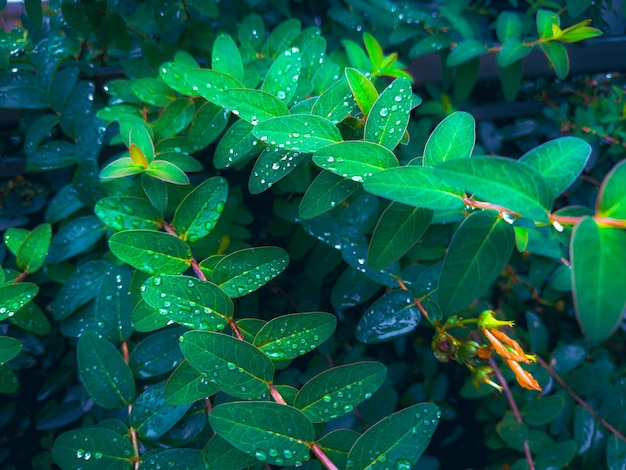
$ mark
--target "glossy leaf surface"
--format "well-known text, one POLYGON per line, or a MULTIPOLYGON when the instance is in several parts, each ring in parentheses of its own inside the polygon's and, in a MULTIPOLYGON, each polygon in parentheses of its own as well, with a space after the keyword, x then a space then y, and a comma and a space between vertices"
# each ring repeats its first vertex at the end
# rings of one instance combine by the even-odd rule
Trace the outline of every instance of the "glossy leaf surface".
POLYGON ((618 164, 608 173, 603 182, 598 196, 596 208, 599 216, 613 218, 622 220, 626 220, 626 163, 623 161, 618 164))
POLYGON ((317 216, 329 211, 347 198, 358 189, 360 185, 356 182, 327 171, 322 171, 310 185, 300 203, 299 210, 300 216, 305 219, 309 219, 317 216))
POLYGON ((234 114, 256 126, 260 122, 279 116, 283 116, 289 114, 289 110, 285 104, 278 98, 271 94, 260 90, 239 88, 226 90, 219 94, 217 100, 220 105, 228 109, 234 114))
POLYGON ((377 143, 391 150, 393 150, 401 140, 407 127, 411 108, 412 96, 412 90, 410 81, 406 78, 398 78, 391 83, 380 95, 372 106, 365 125, 364 138, 367 141, 377 143))
POLYGON ((135 197, 106 197, 99 200, 94 209, 95 213, 102 222, 118 231, 138 229, 157 230, 161 227, 163 219, 163 214, 152 206, 146 199, 135 197))
POLYGON ((415 330, 421 322, 421 314, 419 309, 415 304, 415 299, 411 293, 403 290, 395 290, 387 293, 376 301, 363 315, 356 328, 355 334, 357 339, 364 343, 378 343, 387 341, 415 330))
POLYGON ((208 382, 207 378, 190 365, 186 360, 179 364, 170 377, 165 385, 164 391, 164 395, 167 402, 173 405, 182 405, 195 402, 200 399, 212 396, 220 390, 215 385, 208 382))
POLYGON ((292 150, 306 152, 314 152, 325 146, 342 141, 342 137, 338 129, 328 119, 313 115, 290 115, 270 119, 260 122, 253 130, 254 135, 263 142, 292 150))
POLYGON ((56 439, 52 451, 52 455, 56 463, 64 469, 71 470, 95 470, 105 468, 112 470, 130 470, 133 466, 133 448, 130 439, 123 437, 118 433, 110 429, 102 428, 84 428, 65 432, 56 439))
POLYGON ((398 166, 398 161, 393 152, 378 144, 360 141, 347 141, 324 147, 316 152, 313 157, 313 161, 319 166, 324 169, 357 182, 362 182, 368 177, 382 170, 398 166))
POLYGON ((11 284, 0 286, 0 321, 13 316, 28 302, 36 295, 39 289, 37 285, 33 283, 22 282, 17 284, 11 284))
POLYGON ((455 112, 440 122, 430 135, 426 143, 423 162, 424 166, 435 166, 443 161, 460 158, 469 158, 473 150, 475 142, 475 122, 473 117, 469 114, 465 112, 455 112))
POLYGON ((373 105, 376 101, 378 97, 378 92, 373 84, 366 76, 356 69, 348 67, 345 71, 345 75, 357 105, 366 119, 373 105))
POLYGON ((16 254, 16 263, 19 269, 23 270, 30 273, 37 271, 42 267, 49 250, 52 230, 50 224, 45 223, 40 225, 27 235, 16 254))

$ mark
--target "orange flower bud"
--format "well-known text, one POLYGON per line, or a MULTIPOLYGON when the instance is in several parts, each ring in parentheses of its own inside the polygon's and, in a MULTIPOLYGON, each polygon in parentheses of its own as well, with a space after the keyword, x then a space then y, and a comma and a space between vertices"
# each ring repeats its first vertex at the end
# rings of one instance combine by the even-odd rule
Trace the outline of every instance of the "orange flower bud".
POLYGON ((527 371, 522 368, 519 362, 514 361, 506 359, 507 364, 514 373, 518 384, 524 388, 529 390, 533 390, 541 392, 542 388, 531 374, 527 371))

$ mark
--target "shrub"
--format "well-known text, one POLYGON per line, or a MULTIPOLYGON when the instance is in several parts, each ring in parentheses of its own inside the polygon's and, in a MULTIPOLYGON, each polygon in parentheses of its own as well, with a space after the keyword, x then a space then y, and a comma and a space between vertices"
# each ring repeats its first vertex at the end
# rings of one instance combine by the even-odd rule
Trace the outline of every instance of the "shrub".
MULTIPOLYGON (((6 149, 17 149, 25 160, 26 175, 7 181, 3 194, 5 231, 0 282, 0 389, 11 398, 2 406, 3 426, 19 430, 10 439, 40 438, 41 448, 33 458, 28 449, 3 447, 6 469, 30 458, 33 468, 186 468, 436 468, 440 465, 511 465, 513 469, 616 465, 623 460, 625 417, 619 413, 624 388, 617 331, 626 303, 624 162, 601 162, 595 191, 584 184, 581 174, 595 170, 591 146, 578 136, 563 136, 535 146, 516 159, 490 155, 476 142, 476 124, 470 113, 450 110, 420 145, 420 120, 413 111, 422 104, 402 61, 365 31, 357 42, 284 17, 292 13, 310 21, 315 7, 275 1, 276 10, 261 16, 265 3, 161 2, 52 2, 44 13, 38 1, 26 3, 28 36, 15 30, 4 33, 0 107, 21 109, 19 129, 7 131, 6 149), (479 422, 489 457, 477 457, 461 443, 479 422), (121 67, 123 74, 96 87, 94 73, 102 65, 121 67), (445 456, 449 444, 463 449, 462 455, 445 456), (326 38, 343 46, 327 53, 326 38)), ((584 19, 564 28, 556 11, 532 8, 527 15, 504 11, 494 20, 500 45, 490 48, 471 37, 470 19, 487 18, 466 2, 452 2, 441 10, 433 35, 453 47, 445 62, 461 79, 482 53, 497 52, 500 69, 520 65, 528 49, 539 46, 563 78, 567 61, 566 43, 598 35, 584 19), (536 20, 537 38, 521 41, 531 15, 536 20)), ((392 2, 372 5, 400 18, 392 2)), ((511 99, 518 91, 503 79, 504 95, 511 99)), ((466 83, 455 99, 468 97, 473 83, 466 83)), ((328 15, 337 22, 341 9, 337 5, 328 15)))

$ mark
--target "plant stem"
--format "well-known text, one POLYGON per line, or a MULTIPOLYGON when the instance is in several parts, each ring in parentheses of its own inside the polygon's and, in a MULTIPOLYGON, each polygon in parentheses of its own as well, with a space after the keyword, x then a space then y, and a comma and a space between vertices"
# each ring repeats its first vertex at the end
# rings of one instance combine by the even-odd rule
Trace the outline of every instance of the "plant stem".
POLYGON ((607 421, 599 416, 586 401, 585 401, 577 394, 570 387, 546 361, 539 356, 537 356, 537 362, 547 370, 547 371, 572 398, 587 411, 591 414, 596 421, 597 421, 609 431, 617 437, 626 442, 626 436, 625 436, 607 421))
POLYGON ((287 404, 286 402, 280 393, 275 387, 274 384, 270 384, 270 394, 277 404, 278 403, 285 405, 287 404))
MULTIPOLYGON (((503 388, 504 392, 510 407, 517 422, 522 423, 521 414, 506 380, 503 375, 494 357, 493 356, 489 358, 489 364, 492 368, 495 375, 503 388)), ((524 453, 530 470, 535 470, 534 464, 528 443, 526 439, 524 441, 524 453)))
POLYGON ((324 466, 329 470, 339 470, 334 464, 315 442, 311 447, 312 452, 313 452, 324 466))
MULTIPOLYGON (((139 469, 140 461, 140 457, 138 445, 138 439, 136 431, 131 425, 129 429, 134 452, 134 466, 135 470, 139 469)), ((124 340, 121 345, 123 358, 128 365, 129 359, 129 355, 128 340, 124 340)), ((128 410, 129 420, 131 414, 133 405, 130 402, 128 405, 128 410)))

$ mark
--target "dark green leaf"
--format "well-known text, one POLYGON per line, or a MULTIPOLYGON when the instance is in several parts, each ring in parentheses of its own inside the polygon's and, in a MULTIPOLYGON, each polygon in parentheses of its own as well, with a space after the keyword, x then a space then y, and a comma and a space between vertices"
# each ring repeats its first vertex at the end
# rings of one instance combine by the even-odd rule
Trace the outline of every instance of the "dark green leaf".
POLYGON ((264 325, 254 338, 253 345, 272 359, 277 360, 293 359, 314 349, 329 338, 336 328, 337 320, 333 315, 326 313, 313 312, 309 313, 298 313, 281 316, 270 321, 264 325))
POLYGON ((24 0, 24 4, 26 12, 31 23, 33 28, 37 30, 41 29, 42 25, 43 14, 42 7, 42 0, 24 0))
POLYGON ((150 274, 182 274, 191 264, 191 252, 187 244, 175 236, 162 232, 146 230, 133 230, 115 233, 109 240, 110 249, 118 258, 136 268, 150 274))
POLYGON ((269 93, 259 90, 240 88, 224 90, 217 97, 217 103, 231 111, 242 119, 254 125, 272 118, 288 115, 290 111, 285 104, 280 99, 269 93))
POLYGON ((158 140, 160 140, 174 136, 187 128, 193 119, 196 111, 195 102, 189 98, 179 98, 172 101, 161 111, 158 119, 154 125, 154 131, 158 140))
POLYGON ((429 137, 424 150, 424 154, 423 165, 433 167, 444 161, 459 158, 464 159, 470 157, 475 145, 475 122, 472 116, 465 112, 454 112, 438 124, 429 137))
POLYGON ((396 202, 392 202, 385 211, 378 222, 370 241, 367 259, 368 264, 375 270, 384 269, 405 254, 421 237, 429 226, 432 219, 433 212, 428 209, 412 207, 396 202))
POLYGON ((626 443, 617 436, 612 435, 607 439, 606 450, 606 460, 607 470, 624 470, 626 467, 626 443))
POLYGON ((217 385, 220 390, 237 398, 248 399, 256 399, 267 393, 274 374, 274 367, 269 357, 250 344, 220 333, 193 331, 182 336, 180 346, 183 353, 188 362, 208 379, 210 383, 217 385))
POLYGON ((171 321, 169 317, 160 314, 157 309, 154 308, 149 305, 142 299, 135 307, 131 313, 131 322, 134 330, 140 332, 149 332, 161 329, 168 325, 171 321))
POLYGON ((622 161, 613 167, 603 180, 597 200, 597 212, 599 216, 603 217, 626 220, 626 161, 622 161))
POLYGON ((209 397, 217 393, 219 390, 215 385, 208 382, 207 378, 190 365, 187 361, 182 361, 172 374, 165 385, 164 394, 166 400, 169 404, 176 405, 182 405, 194 402, 203 398, 209 397))
POLYGON ((188 134, 189 145, 195 150, 201 150, 205 148, 215 140, 225 128, 228 122, 229 113, 220 107, 212 103, 207 102, 197 111, 188 134))
POLYGON ((58 263, 90 249, 104 234, 105 228, 98 218, 94 216, 81 216, 70 221, 61 227, 53 237, 47 257, 47 261, 52 264, 58 263))
POLYGON ((172 371, 183 359, 179 346, 179 337, 187 330, 183 328, 170 328, 165 330, 157 332, 139 341, 130 354, 128 364, 134 376, 138 378, 149 378, 158 376, 172 371))
POLYGON ((47 93, 38 86, 34 74, 23 72, 17 72, 13 73, 4 73, 0 75, 0 90, 3 90, 0 94, 0 109, 5 108, 40 109, 48 108, 47 93))
POLYGON ((158 439, 169 430, 185 415, 191 404, 181 405, 170 405, 166 400, 164 394, 164 383, 162 382, 151 386, 144 391, 134 402, 130 416, 130 425, 135 428, 139 437, 148 440, 154 440, 158 439))
POLYGON ((345 244, 341 247, 343 259, 353 268, 369 277, 379 283, 387 286, 394 287, 398 285, 397 277, 399 270, 399 266, 395 263, 383 270, 373 270, 366 261, 368 248, 365 244, 345 244))
POLYGON ((331 210, 347 198, 359 188, 359 183, 345 179, 342 177, 326 171, 322 171, 310 185, 300 203, 299 210, 300 216, 304 219, 310 219, 331 210))
POLYGON ((182 325, 201 330, 222 330, 233 316, 233 306, 232 302, 225 292, 213 283, 186 276, 163 275, 150 278, 142 287, 142 296, 149 305, 157 309, 159 313, 182 325))
POLYGON ((36 295, 39 289, 36 284, 27 282, 23 282, 15 284, 9 284, 0 286, 0 321, 13 316, 28 302, 36 295))
POLYGON ((314 422, 326 422, 350 412, 363 401, 369 398, 383 383, 387 374, 386 366, 376 362, 361 362, 332 368, 316 376, 303 386, 294 401, 294 406, 299 409, 314 422))
POLYGON ((248 467, 258 462, 254 456, 245 453, 233 446, 223 438, 216 434, 209 441, 202 452, 202 459, 207 469, 241 470, 248 467))
POLYGON ((19 388, 19 382, 15 373, 9 364, 2 364, 0 367, 0 393, 9 394, 15 393, 19 388))
POLYGON ((378 343, 388 341, 415 330, 419 326, 421 319, 421 312, 415 304, 415 299, 411 293, 403 290, 394 290, 379 298, 365 313, 357 325, 355 335, 358 340, 365 343, 378 343))
POLYGON ((525 423, 531 426, 538 426, 550 423, 564 408, 566 404, 564 397, 559 395, 554 395, 550 396, 544 397, 525 403, 521 408, 520 413, 522 418, 525 423))
POLYGON ((290 151, 275 147, 270 146, 265 149, 256 161, 250 176, 248 187, 251 194, 258 194, 268 189, 295 169, 297 165, 307 157, 306 153, 295 151, 290 151))
POLYGON ((514 231, 511 225, 499 217, 496 211, 480 211, 473 213, 462 223, 453 236, 445 256, 439 286, 439 304, 445 316, 457 313, 468 305, 485 291, 497 277, 508 262, 514 246, 514 231))
POLYGON ((395 80, 387 86, 374 103, 367 117, 364 133, 364 140, 377 143, 391 150, 395 148, 401 140, 406 130, 409 121, 412 99, 412 89, 410 81, 406 78, 402 77, 395 80))
POLYGON ((541 174, 536 170, 522 163, 502 157, 474 157, 476 158, 449 160, 442 163, 435 168, 435 173, 449 184, 459 186, 492 203, 503 206, 525 217, 542 222, 548 222, 548 210, 552 204, 551 190, 541 174))
POLYGON ((56 298, 51 305, 51 311, 55 320, 61 321, 67 318, 79 308, 94 298, 100 289, 103 280, 112 265, 102 260, 91 260, 79 266, 71 275, 62 287, 56 298))
POLYGON ((218 285, 232 298, 238 297, 249 294, 269 282, 283 271, 289 263, 289 256, 284 250, 278 247, 261 247, 257 248, 250 248, 231 253, 220 260, 213 269, 211 280, 218 285))
POLYGON ((584 218, 575 228, 572 235, 571 256, 573 270, 574 302, 579 323, 584 334, 589 337, 593 344, 598 344, 610 336, 619 325, 626 305, 626 266, 622 261, 626 255, 626 233, 620 229, 601 226, 591 218, 584 218))
POLYGON ((27 157, 27 163, 26 168, 30 171, 42 171, 62 168, 75 165, 77 163, 75 150, 75 146, 68 142, 57 140, 53 140, 42 145, 35 151, 27 157))
POLYGON ((429 444, 431 437, 439 422, 440 412, 436 405, 428 403, 411 406, 386 417, 367 430, 352 447, 348 455, 347 470, 368 469, 381 469, 389 468, 392 464, 396 470, 409 470, 414 467, 421 455, 429 444))
POLYGON ((529 435, 529 428, 525 423, 517 421, 511 412, 507 412, 502 419, 496 426, 496 431, 499 437, 510 447, 519 451, 523 450, 524 446, 524 441, 528 439, 529 435))
POLYGON ((496 22, 496 32, 498 40, 503 43, 510 38, 514 38, 519 39, 523 32, 523 24, 517 12, 505 11, 500 13, 496 22))
POLYGON ((223 210, 228 194, 228 185, 226 180, 221 177, 213 177, 206 180, 187 195, 177 208, 172 225, 182 240, 187 240, 194 242, 208 235, 215 226, 223 210))
POLYGON ((132 306, 130 298, 131 271, 125 266, 120 267, 112 266, 106 272, 104 276, 95 300, 95 312, 94 321, 92 325, 83 324, 83 328, 91 328, 97 331, 111 341, 122 341, 128 338, 132 332, 130 317, 132 306))
POLYGON ((0 365, 5 363, 17 356, 22 349, 22 343, 18 340, 12 337, 4 336, 0 336, 0 365))
POLYGON ((157 230, 162 226, 163 220, 163 214, 152 206, 146 199, 135 197, 106 197, 99 200, 94 208, 94 212, 103 223, 119 231, 136 229, 157 230))
POLYGON ((51 239, 51 225, 46 223, 38 226, 33 231, 29 233, 21 244, 16 256, 16 264, 20 269, 30 273, 37 271, 42 267, 49 250, 51 239))
POLYGON ((515 99, 521 87, 523 72, 523 65, 521 60, 519 60, 506 67, 499 67, 498 71, 503 92, 506 101, 510 102, 515 99))
POLYGON ((39 307, 32 301, 26 304, 13 316, 9 318, 10 322, 22 330, 32 332, 39 335, 46 335, 50 333, 51 329, 51 324, 47 317, 39 307))
POLYGON ((65 470, 98 470, 104 468, 108 470, 129 470, 133 468, 133 447, 130 439, 110 429, 92 427, 79 429, 66 432, 56 438, 52 451, 52 456, 57 464, 65 470))
POLYGON ((518 161, 535 169, 541 173, 551 191, 552 198, 555 198, 566 190, 578 177, 585 167, 591 153, 591 146, 583 140, 575 137, 563 137, 545 143, 533 149, 522 156, 518 161))
POLYGON ((271 402, 236 402, 219 405, 214 408, 209 416, 210 423, 216 433, 237 448, 263 462, 276 465, 299 466, 308 459, 310 450, 307 444, 313 441, 315 437, 313 425, 306 415, 292 407, 271 402))
POLYGON ((337 467, 344 469, 347 464, 347 457, 351 448, 361 435, 357 432, 349 429, 336 429, 323 436, 316 443, 337 467))
POLYGON ((363 186, 365 190, 373 194, 412 206, 439 210, 464 208, 463 199, 464 195, 463 191, 449 185, 436 175, 435 170, 429 167, 407 166, 405 167, 393 168, 382 171, 373 175, 366 180, 363 186))
POLYGON ((398 166, 398 161, 394 154, 384 146, 375 143, 360 141, 347 141, 329 145, 315 152, 313 160, 317 165, 327 170, 337 174, 345 178, 349 178, 357 182, 363 182, 364 179, 379 171, 389 168, 398 166))
POLYGON ((185 448, 172 448, 156 451, 152 451, 144 456, 139 470, 147 470, 160 469, 170 467, 174 467, 179 470, 193 470, 201 468, 201 451, 197 449, 185 448))
POLYGON ((355 108, 356 103, 346 78, 342 77, 322 93, 313 106, 311 113, 323 117, 336 124, 344 120, 351 112, 355 108))
POLYGON ((143 102, 159 107, 165 106, 175 99, 175 95, 170 87, 169 87, 162 80, 155 78, 146 78, 138 78, 133 81, 131 87, 134 94, 143 102))
POLYGON ((475 40, 469 39, 457 43, 458 44, 446 58, 446 67, 455 67, 473 58, 488 53, 488 48, 483 44, 475 40))
POLYGON ((83 383, 91 398, 100 406, 107 409, 116 409, 127 405, 134 399, 135 391, 135 384, 130 370, 119 351, 108 341, 99 334, 92 330, 87 330, 80 337, 77 346, 77 358, 79 372, 83 383))
POLYGON ((331 122, 324 118, 313 115, 289 115, 270 119, 260 122, 253 130, 254 135, 262 141, 271 145, 283 146, 287 149, 305 152, 314 152, 323 147, 343 140, 339 131, 331 122))

